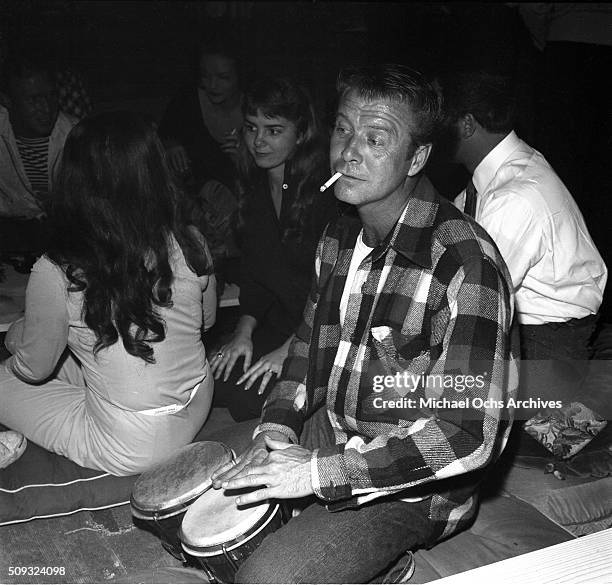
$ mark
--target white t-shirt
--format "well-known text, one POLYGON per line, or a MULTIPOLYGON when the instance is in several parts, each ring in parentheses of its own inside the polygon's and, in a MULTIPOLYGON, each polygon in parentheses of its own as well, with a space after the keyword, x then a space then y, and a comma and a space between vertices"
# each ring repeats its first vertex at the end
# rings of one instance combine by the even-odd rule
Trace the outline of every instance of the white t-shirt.
POLYGON ((344 322, 351 292, 352 293, 361 294, 361 287, 365 282, 367 275, 366 271, 359 272, 358 269, 361 263, 374 248, 366 245, 363 240, 363 228, 357 238, 348 273, 339 308, 341 326, 344 322))

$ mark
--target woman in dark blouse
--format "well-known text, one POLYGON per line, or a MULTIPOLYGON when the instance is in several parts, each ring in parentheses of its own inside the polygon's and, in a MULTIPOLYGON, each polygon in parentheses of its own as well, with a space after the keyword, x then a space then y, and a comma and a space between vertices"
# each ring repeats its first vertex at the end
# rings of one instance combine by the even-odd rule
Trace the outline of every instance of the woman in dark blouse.
POLYGON ((231 337, 212 359, 211 366, 216 379, 215 391, 237 421, 258 416, 265 397, 282 369, 293 334, 300 321, 311 281, 316 245, 326 225, 336 215, 336 200, 330 192, 320 193, 319 187, 329 176, 328 150, 322 137, 310 98, 302 88, 286 78, 257 81, 245 95, 243 141, 239 154, 240 198, 239 228, 242 254, 242 276, 240 297, 241 317, 231 337))

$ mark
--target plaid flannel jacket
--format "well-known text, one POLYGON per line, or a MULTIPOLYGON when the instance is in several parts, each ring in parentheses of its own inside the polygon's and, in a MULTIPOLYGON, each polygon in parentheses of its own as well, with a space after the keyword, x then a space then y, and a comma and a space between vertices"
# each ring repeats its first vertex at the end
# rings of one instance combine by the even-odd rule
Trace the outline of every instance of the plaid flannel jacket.
POLYGON ((430 520, 440 523, 440 535, 448 536, 472 516, 476 506, 475 491, 484 467, 500 454, 509 431, 512 413, 506 406, 508 398, 517 396, 518 370, 511 342, 512 300, 507 269, 494 243, 482 228, 437 194, 428 179, 423 176, 407 199, 407 205, 393 231, 363 261, 357 271, 363 285, 350 293, 344 326, 339 325, 339 308, 354 245, 362 225, 357 217, 344 216, 329 225, 318 246, 312 290, 280 380, 266 402, 258 431, 279 430, 297 443, 304 420, 325 402, 337 444, 314 450, 311 463, 314 494, 327 502, 330 509, 354 506, 384 495, 410 501, 431 497, 430 520))

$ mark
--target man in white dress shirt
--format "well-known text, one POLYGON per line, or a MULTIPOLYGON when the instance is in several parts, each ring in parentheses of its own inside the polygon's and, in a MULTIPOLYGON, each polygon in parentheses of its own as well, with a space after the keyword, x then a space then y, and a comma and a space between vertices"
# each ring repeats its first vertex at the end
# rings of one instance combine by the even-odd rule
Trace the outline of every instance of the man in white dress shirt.
MULTIPOLYGON (((515 293, 515 310, 520 332, 523 360, 533 360, 524 366, 521 386, 523 398, 534 398, 533 410, 540 410, 538 400, 572 400, 585 373, 589 339, 593 333, 607 278, 607 269, 590 236, 579 208, 567 189, 543 156, 519 138, 513 130, 514 107, 513 88, 509 78, 480 71, 454 73, 442 82, 454 160, 462 164, 473 178, 455 200, 457 207, 472 215, 492 236, 508 266, 515 293)), ((523 414, 532 414, 528 408, 523 414)))

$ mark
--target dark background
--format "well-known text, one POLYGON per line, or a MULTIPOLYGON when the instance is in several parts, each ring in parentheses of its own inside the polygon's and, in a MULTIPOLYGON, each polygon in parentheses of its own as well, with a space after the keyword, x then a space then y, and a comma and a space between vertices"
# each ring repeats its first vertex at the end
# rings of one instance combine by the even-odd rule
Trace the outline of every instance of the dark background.
MULTIPOLYGON (((319 106, 329 116, 333 110, 334 84, 338 70, 347 65, 381 61, 400 62, 431 73, 450 63, 467 63, 502 70, 515 76, 519 108, 518 135, 543 153, 569 188, 585 216, 589 230, 608 265, 612 263, 612 232, 609 228, 612 186, 609 170, 611 143, 610 46, 592 60, 588 44, 584 58, 574 55, 572 64, 563 52, 536 49, 516 8, 504 2, 242 2, 18 0, 0 0, 0 28, 12 52, 24 47, 42 47, 61 64, 77 69, 85 80, 96 111, 123 109, 142 110, 159 118, 170 98, 192 78, 196 42, 210 30, 229 25, 246 59, 246 72, 253 77, 263 74, 296 76, 310 86, 319 106)), ((427 171, 441 194, 452 199, 468 181, 463 170, 446 162, 438 152, 427 171)))
POLYGON ((510 69, 532 60, 525 53, 534 52, 527 33, 515 11, 502 4, 488 3, 382 2, 230 2, 130 1, 61 1, 5 0, 0 3, 1 28, 11 47, 41 45, 61 61, 79 69, 87 81, 96 106, 133 99, 169 98, 190 75, 195 43, 210 30, 229 23, 249 61, 247 68, 252 75, 264 73, 297 75, 319 91, 332 92, 337 71, 346 65, 378 61, 404 62, 422 69, 434 68, 450 55, 466 54, 489 60, 510 69))

